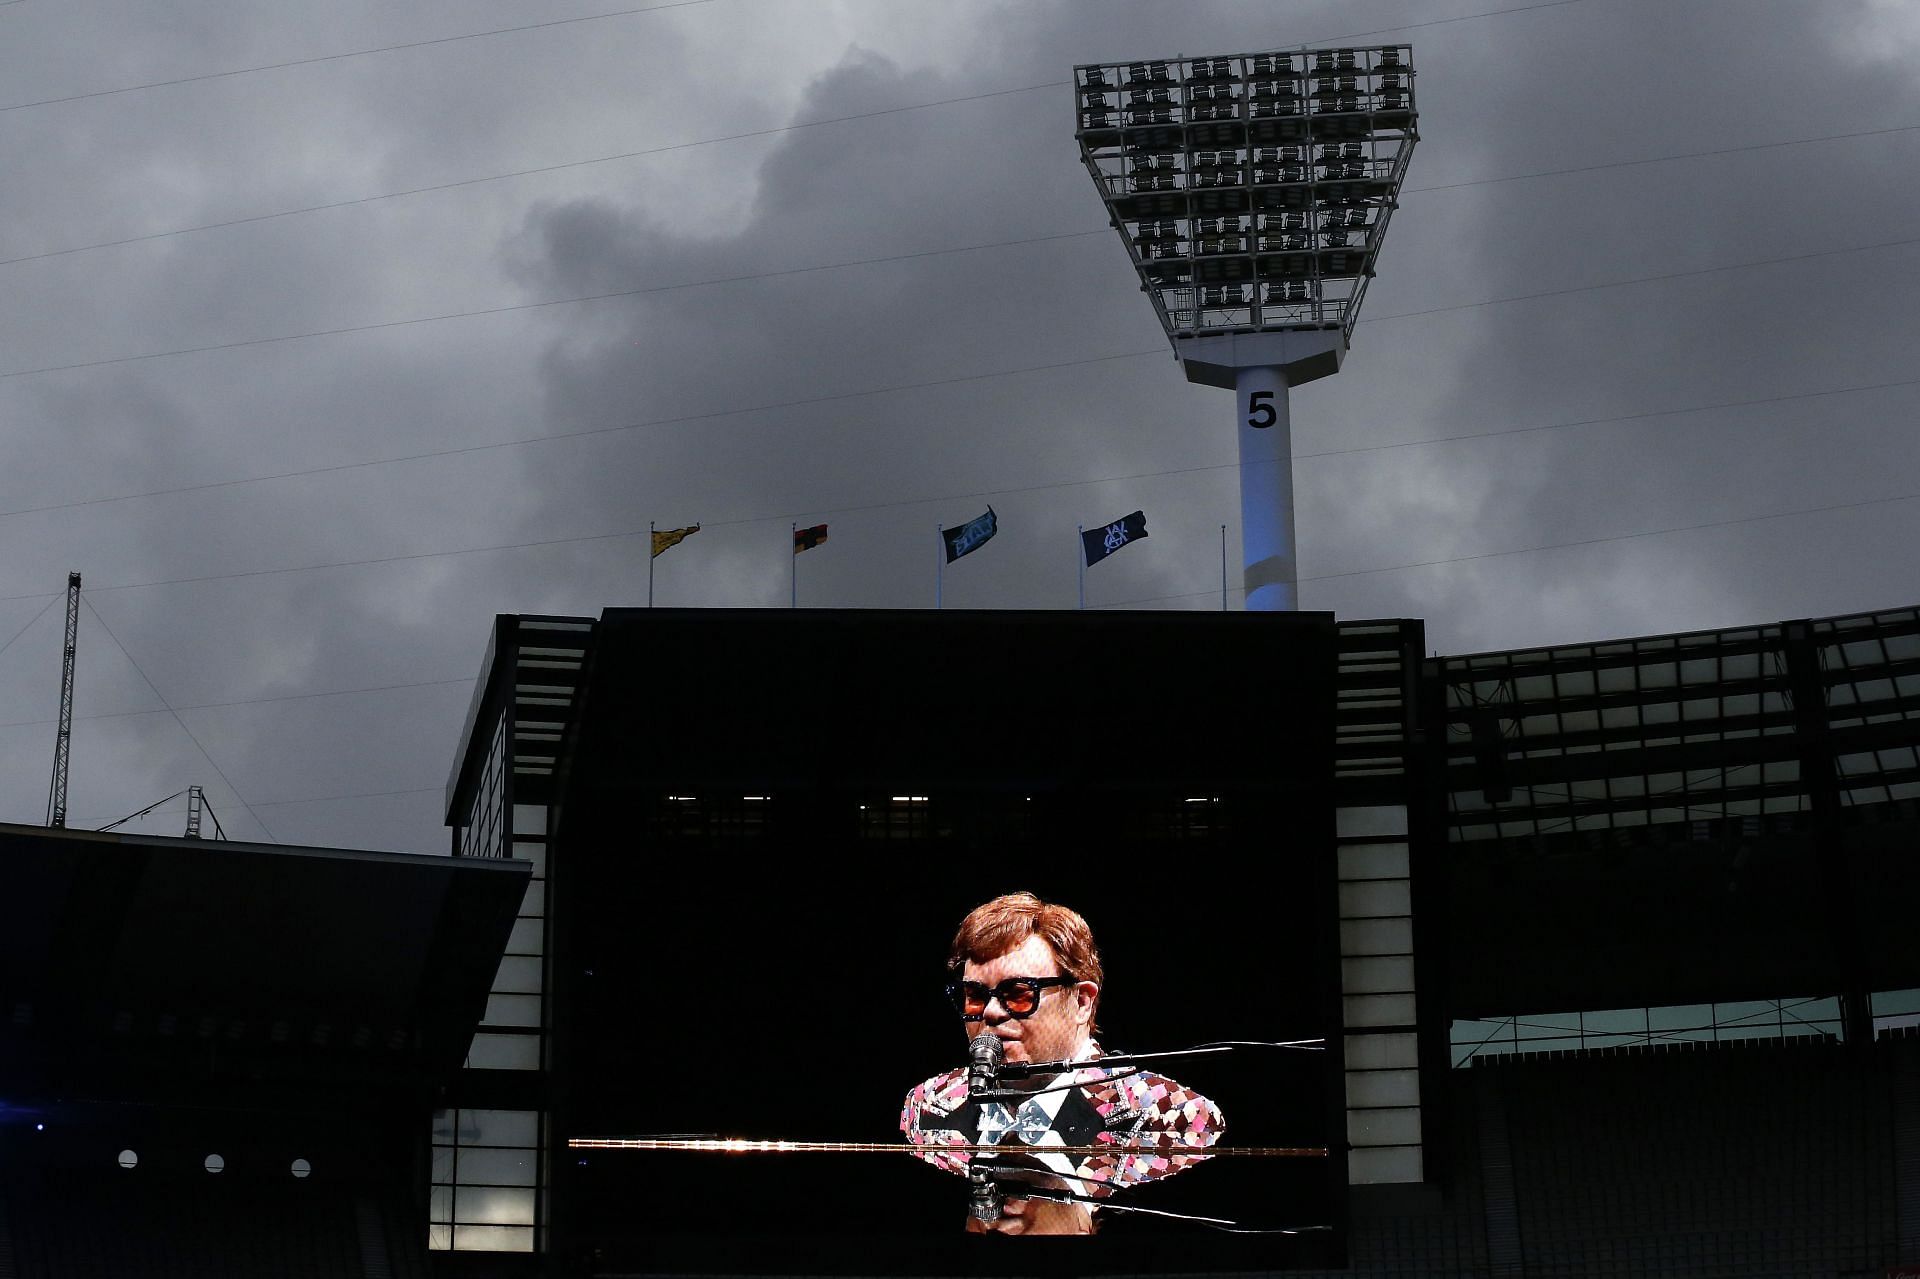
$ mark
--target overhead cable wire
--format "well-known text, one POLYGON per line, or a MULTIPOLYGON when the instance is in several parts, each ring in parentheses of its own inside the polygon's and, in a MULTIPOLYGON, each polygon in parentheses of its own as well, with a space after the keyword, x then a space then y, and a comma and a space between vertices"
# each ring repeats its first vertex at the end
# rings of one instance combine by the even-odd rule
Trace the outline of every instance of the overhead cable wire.
POLYGON ((1438 192, 1551 177, 1565 176, 1806 145, 1920 131, 1920 125, 1904 125, 1802 138, 1721 147, 1706 150, 1561 168, 1422 186, 1406 186, 1401 189, 1401 195, 1438 192))
POLYGON ((1420 317, 1451 312, 1694 277, 1764 266, 1785 264, 1834 256, 1910 246, 1920 243, 1920 237, 1907 237, 1865 245, 1845 246, 1765 259, 1669 272, 1646 276, 1501 297, 1361 318, 1355 323, 1364 324, 1420 317))
POLYGON ((419 788, 355 793, 287 799, 274 801, 253 801, 254 806, 263 807, 288 806, 373 798, 405 796, 430 793, 445 794, 445 785, 419 788))
MULTIPOLYGON (((902 254, 667 285, 658 285, 336 327, 0 372, 0 380, 74 371, 289 342, 526 311, 699 287, 807 274, 875 264, 1106 235, 1110 229, 1104 228, 902 254)), ((1362 325, 1558 297, 1920 244, 1920 236, 1593 283, 1362 318, 1355 323, 1362 325)))
MULTIPOLYGON (((794 131, 1070 86, 1072 81, 1056 80, 760 129, 474 177, 182 227, 1 259, 0 267, 209 231, 579 168, 755 138, 775 136, 794 131)), ((1772 146, 1791 146, 1914 129, 1920 126, 1901 126, 1888 129, 1713 150, 1690 155, 1678 154, 1609 163, 1594 168, 1616 168, 1694 158, 1772 146)), ((1575 168, 1536 174, 1506 175, 1423 188, 1410 188, 1403 192, 1448 190, 1586 171, 1575 168)), ((1524 11, 1546 5, 1468 15, 1437 22, 1452 22, 1524 11)), ((1406 30, 1433 23, 1386 30, 1406 30)), ((1561 3, 1577 3, 1585 0, 1557 0, 1561 3)))
MULTIPOLYGON (((601 21, 708 4, 715 0, 672 0, 660 4, 397 43, 129 85, 10 104, 0 105, 1 113, 177 86, 346 60, 380 54, 601 21)), ((1321 37, 1309 43, 1321 43, 1445 25, 1585 2, 1581 0, 1544 0, 1540 3, 1455 16, 1369 31, 1321 37)), ((24 0, 0 0, 1 8, 24 0)), ((1066 85, 1063 80, 1050 88, 1066 85)))
MULTIPOLYGON (((1761 513, 1733 518, 1397 564, 1298 577, 1299 583, 1318 582, 1640 539, 1810 515, 1894 504, 1920 499, 1920 491, 1853 501, 1761 513)), ((303 564, 88 587, 94 593, 208 583, 481 554, 636 538, 651 534, 648 526, 607 532, 303 564)), ((847 508, 808 508, 803 511, 723 522, 733 524, 776 523, 807 515, 834 513, 847 508)), ((949 496, 876 504, 885 507, 955 500, 949 496)), ((1162 601, 1219 594, 1216 589, 1153 598, 1162 601)), ((37 593, 27 596, 0 596, 0 601, 41 597, 37 593)), ((1153 601, 1131 599, 1102 607, 1153 601)), ((706 527, 718 527, 723 521, 714 521, 706 527)))
POLYGON ((1492 430, 1293 454, 1295 460, 1356 455, 1410 448, 1511 437, 1587 427, 1642 421, 1736 408, 1750 408, 1855 393, 1920 386, 1920 378, 1915 378, 1740 399, 1615 415, 1512 427, 1492 430))
MULTIPOLYGON (((455 685, 472 686, 474 677, 411 682, 227 700, 194 704, 180 704, 170 709, 179 711, 225 708, 359 695, 455 685)), ((164 708, 149 708, 135 711, 103 712, 73 717, 75 722, 134 717, 168 713, 164 708)), ((0 728, 40 726, 59 722, 53 718, 0 721, 0 728)))
POLYGON ((98 828, 98 833, 108 832, 128 822, 149 814, 175 799, 184 795, 188 792, 183 789, 134 813, 98 828))
POLYGON ((10 258, 0 259, 0 267, 200 232, 221 229, 537 175, 751 139, 776 136, 797 131, 1061 87, 1070 82, 1049 82, 817 119, 584 159, 557 163, 224 220, 10 258))
MULTIPOLYGON (((48 602, 24 625, 11 636, 4 644, 0 644, 0 655, 8 649, 50 609, 54 601, 61 597, 61 593, 50 593, 47 597, 48 602)), ((34 598, 34 596, 14 597, 17 598, 34 598)), ((58 722, 49 720, 40 722, 58 722)))
MULTIPOLYGON (((0 511, 1 517, 317 475, 509 448, 524 447, 554 441, 606 435, 900 393, 1151 356, 1168 357, 1167 347, 1156 348, 975 373, 722 409, 459 446, 394 457, 335 464, 109 496, 0 511)), ((28 596, 7 596, 0 599, 40 598, 39 593, 28 596)), ((997 493, 1027 490, 993 490, 997 493)))
MULTIPOLYGON (((1517 548, 1301 577, 1300 582, 1323 581, 1501 557, 1744 524, 1790 517, 1903 502, 1920 498, 1920 493, 1910 493, 1677 526, 1517 548)), ((290 566, 98 586, 89 589, 107 591, 190 584, 340 568, 345 568, 509 550, 530 549, 638 536, 647 530, 633 529, 575 536, 456 548, 290 566)), ((1233 469, 1238 463, 1222 463, 1186 468, 1044 483, 1007 489, 978 490, 962 494, 946 494, 857 505, 811 508, 804 511, 706 521, 708 527, 712 528, 789 520, 803 514, 848 514, 952 501, 967 497, 996 496, 1151 478, 1158 478, 1233 469)), ((0 602, 37 598, 48 599, 43 613, 59 595, 39 592, 0 597, 0 602)), ((1152 602, 1214 594, 1210 590, 1119 603, 1152 602)), ((1885 383, 1856 389, 1877 389, 1904 383, 1885 383)), ((1412 441, 1408 446, 1440 441, 1412 441)), ((850 394, 877 394, 871 391, 850 394)), ((1122 356, 1101 359, 1129 358, 1122 356)))
POLYGON ((1328 44, 1340 40, 1361 39, 1373 36, 1454 24, 1469 21, 1562 7, 1587 1, 1583 0, 1539 0, 1539 2, 1506 8, 1482 11, 1370 30, 1318 37, 1307 44, 1328 44))
MULTIPOLYGON (((1301 584, 1465 563, 1512 556, 1583 547, 1833 512, 1894 504, 1920 499, 1920 491, 1883 497, 1763 513, 1726 519, 1485 552, 1323 574, 1299 576, 1296 581, 1301 584)), ((1163 596, 1112 602, 1090 607, 1113 608, 1136 604, 1204 597, 1218 598, 1220 590, 1214 588, 1163 596)), ((1235 592, 1243 592, 1245 588, 1231 588, 1235 592)))
POLYGON ((201 742, 153 683, 133 656, 117 638, 112 629, 83 592, 79 597, 115 645, 154 695, 169 712, 185 734, 234 797, 251 815, 272 842, 280 842, 272 830, 252 809, 201 742))
POLYGON ((326 55, 321 55, 131 85, 16 103, 0 105, 1 113, 127 94, 160 88, 232 78, 270 71, 308 66, 403 50, 415 49, 499 36, 709 4, 715 0, 670 0, 663 4, 550 20, 510 27, 398 43, 326 55))
POLYGON ((1868 499, 1783 510, 1697 523, 1540 544, 1524 547, 1424 560, 1403 564, 1299 577, 1300 582, 1316 582, 1472 562, 1539 552, 1568 549, 1819 514, 1895 504, 1920 499, 1920 491, 1868 499))
MULTIPOLYGON (((0 518, 302 478, 567 440, 632 432, 652 428, 958 384, 1168 354, 1164 346, 1147 350, 1047 363, 813 397, 490 441, 382 458, 330 464, 268 473, 0 510, 0 518)), ((1918 378, 1850 385, 1580 419, 1295 453, 1295 461, 1354 455, 1535 434, 1737 408, 1753 407, 1920 385, 1918 378)), ((965 496, 994 496, 1237 468, 1238 461, 1206 465, 1052 482, 891 503, 901 506, 965 496)), ((829 513, 877 509, 889 504, 833 509, 829 513)), ((37 594, 4 597, 8 599, 39 598, 37 594)))
POLYGON ((338 336, 461 319, 475 318, 689 289, 788 277, 880 264, 1107 235, 1110 230, 1104 228, 960 246, 693 281, 547 299, 286 334, 267 336, 31 369, 0 372, 0 379, 69 371, 318 338, 338 336))

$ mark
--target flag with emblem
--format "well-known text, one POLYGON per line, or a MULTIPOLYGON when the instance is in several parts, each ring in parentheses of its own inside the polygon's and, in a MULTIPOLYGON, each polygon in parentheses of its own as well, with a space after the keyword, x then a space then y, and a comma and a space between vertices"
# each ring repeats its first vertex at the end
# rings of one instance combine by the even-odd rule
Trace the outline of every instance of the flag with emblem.
POLYGON ((984 514, 960 526, 941 530, 946 549, 946 562, 951 563, 978 548, 997 533, 997 517, 990 506, 984 514))
POLYGON ((652 532, 652 556, 657 557, 689 536, 700 531, 700 525, 694 525, 668 530, 656 530, 652 532))
POLYGON ((813 549, 827 540, 828 534, 828 524, 822 524, 802 529, 795 529, 793 533, 793 552, 796 556, 803 551, 813 549))
POLYGON ((1110 524, 1082 531, 1086 567, 1090 567, 1133 541, 1147 537, 1143 511, 1136 511, 1110 524))

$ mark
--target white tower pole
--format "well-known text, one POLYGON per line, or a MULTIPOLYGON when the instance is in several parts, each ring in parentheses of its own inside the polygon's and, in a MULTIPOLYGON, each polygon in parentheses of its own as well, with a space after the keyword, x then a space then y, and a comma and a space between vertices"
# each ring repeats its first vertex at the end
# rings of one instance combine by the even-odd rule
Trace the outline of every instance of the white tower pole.
POLYGON ((1243 547, 1244 608, 1249 611, 1291 611, 1297 608, 1297 577, 1291 439, 1287 381, 1283 369, 1270 366, 1238 368, 1235 381, 1243 547))

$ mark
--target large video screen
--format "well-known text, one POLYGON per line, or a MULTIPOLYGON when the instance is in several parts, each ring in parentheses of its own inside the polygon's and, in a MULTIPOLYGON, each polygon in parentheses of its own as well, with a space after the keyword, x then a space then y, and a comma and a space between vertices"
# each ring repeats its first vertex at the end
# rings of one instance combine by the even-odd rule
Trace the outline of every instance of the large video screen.
POLYGON ((551 1240, 556 1255, 587 1273, 885 1274, 1031 1271, 1054 1262, 1080 1274, 1343 1265, 1344 1176, 1332 772, 1335 632, 1327 615, 618 610, 598 627, 582 721, 554 800, 562 812, 548 870, 555 927, 551 1240), (1071 910, 1089 930, 1099 969, 1010 933, 949 973, 949 949, 970 911, 1020 891, 1071 910), (980 1032, 990 1032, 1008 1066, 1069 1063, 1027 1078, 964 1073, 980 1032), (1168 1053, 1233 1041, 1230 1051, 1086 1066, 1089 1055, 1168 1053), (654 1142, 649 1146, 566 1148, 568 1138, 654 1142), (715 1151, 699 1144, 731 1140, 789 1146, 715 1151), (1262 1046, 1320 1038, 1325 1048, 1262 1046))
MULTIPOLYGON (((669 840, 622 874, 597 876, 593 925, 577 959, 584 996, 562 1038, 572 1098, 555 1139, 654 1139, 664 1146, 564 1148, 556 1178, 571 1218, 565 1230, 609 1272, 938 1273, 1025 1267, 1072 1249, 1076 1268, 1200 1270, 1343 1264, 1342 1160, 1337 1152, 1341 1101, 1331 842, 1311 814, 1271 814, 1259 836, 1188 844, 1164 839, 912 850, 831 860, 675 856, 669 840), (1001 953, 947 967, 957 928, 982 903, 1023 891, 1048 904, 1037 932, 1001 953), (1083 918, 1098 956, 1098 985, 1059 962, 1055 905, 1083 918), (1090 1061, 1096 1051, 1123 1063, 1017 1077, 1023 1064, 1090 1061), (998 1069, 968 1072, 982 1033, 1000 1048, 998 1069), (791 1144, 785 1149, 713 1150, 725 1140, 791 1144), (1225 1043, 1226 1050, 1128 1059, 1225 1043)), ((1018 937, 1025 900, 1005 910, 1018 937)))

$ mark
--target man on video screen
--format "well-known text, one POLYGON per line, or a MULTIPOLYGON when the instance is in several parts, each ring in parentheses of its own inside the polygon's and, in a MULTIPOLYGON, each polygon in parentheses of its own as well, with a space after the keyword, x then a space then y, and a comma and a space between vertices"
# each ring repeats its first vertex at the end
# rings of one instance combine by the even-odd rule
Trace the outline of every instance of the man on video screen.
POLYGON ((1011 1234, 1091 1234, 1097 1205, 1066 1196, 1105 1198, 1121 1188, 1170 1175, 1207 1158, 1201 1151, 1218 1141, 1225 1123, 1214 1102, 1150 1070, 1101 1067, 1095 1021, 1103 980, 1103 968, 1087 920, 1069 908, 1022 892, 999 897, 972 910, 962 922, 947 956, 948 994, 962 1019, 974 1068, 948 1071, 919 1084, 905 1099, 900 1128, 927 1163, 971 1179, 974 1189, 967 1230, 1011 1234), (1088 1063, 1026 1078, 997 1079, 998 1067, 1035 1063, 1088 1063), (1005 1147, 1006 1153, 972 1155, 967 1145, 1005 1147))

